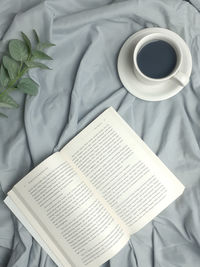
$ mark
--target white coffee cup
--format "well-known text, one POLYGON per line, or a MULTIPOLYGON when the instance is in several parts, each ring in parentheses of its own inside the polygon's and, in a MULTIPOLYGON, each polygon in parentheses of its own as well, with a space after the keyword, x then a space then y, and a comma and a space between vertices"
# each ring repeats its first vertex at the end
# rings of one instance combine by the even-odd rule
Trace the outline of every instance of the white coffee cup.
POLYGON ((185 86, 188 82, 188 78, 185 73, 181 72, 180 68, 182 63, 183 57, 183 55, 180 48, 178 43, 177 42, 173 37, 169 36, 166 35, 168 34, 157 33, 153 33, 145 36, 141 39, 138 42, 135 47, 133 54, 133 69, 135 74, 139 80, 148 85, 150 85, 155 84, 153 85, 159 84, 165 82, 170 79, 174 79, 175 81, 176 82, 182 86, 185 86), (152 78, 147 76, 143 73, 142 72, 138 66, 137 62, 137 58, 138 54, 143 47, 148 44, 155 41, 159 41, 161 40, 167 42, 175 51, 177 60, 175 66, 173 70, 168 76, 161 78, 152 78))

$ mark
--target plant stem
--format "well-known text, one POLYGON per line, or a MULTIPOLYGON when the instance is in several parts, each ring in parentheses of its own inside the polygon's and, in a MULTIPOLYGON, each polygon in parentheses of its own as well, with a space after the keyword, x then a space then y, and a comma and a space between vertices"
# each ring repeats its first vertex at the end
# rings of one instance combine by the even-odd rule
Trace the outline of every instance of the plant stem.
POLYGON ((9 89, 9 88, 13 88, 13 87, 22 76, 27 72, 29 68, 28 67, 24 67, 24 69, 22 69, 22 70, 16 77, 16 78, 10 81, 5 89, 4 89, 2 93, 0 93, 0 97, 4 95, 9 89))
POLYGON ((20 65, 18 73, 19 74, 23 65, 23 63, 24 62, 20 61, 20 65))

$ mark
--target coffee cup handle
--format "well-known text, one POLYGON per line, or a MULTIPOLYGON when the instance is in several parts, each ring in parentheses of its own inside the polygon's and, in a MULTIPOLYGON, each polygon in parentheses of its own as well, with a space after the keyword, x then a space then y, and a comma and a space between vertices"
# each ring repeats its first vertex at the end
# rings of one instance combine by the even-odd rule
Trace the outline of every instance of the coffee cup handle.
POLYGON ((185 86, 188 82, 188 77, 186 76, 187 75, 181 72, 179 72, 172 78, 175 80, 182 86, 185 86))

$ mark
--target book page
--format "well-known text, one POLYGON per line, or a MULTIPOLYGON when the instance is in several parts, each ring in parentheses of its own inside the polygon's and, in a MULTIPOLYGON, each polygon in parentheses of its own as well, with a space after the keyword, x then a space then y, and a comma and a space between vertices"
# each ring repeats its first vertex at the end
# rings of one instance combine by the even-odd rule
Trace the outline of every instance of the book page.
POLYGON ((71 267, 70 263, 65 263, 65 266, 60 263, 58 259, 55 255, 53 250, 50 250, 50 248, 48 246, 40 236, 30 224, 27 220, 26 218, 20 211, 13 201, 7 196, 4 202, 20 221, 25 227, 33 237, 46 252, 48 254, 58 267, 71 267))
POLYGON ((90 181, 104 198, 109 205, 129 228, 131 234, 137 231, 150 221, 180 195, 183 191, 184 187, 159 159, 136 134, 118 114, 113 108, 109 108, 103 113, 63 148, 60 153, 64 156, 68 155, 80 170, 90 181))
POLYGON ((76 168, 74 168, 73 163, 62 158, 60 153, 56 153, 44 161, 19 182, 8 194, 11 199, 16 205, 20 211, 27 219, 30 224, 54 253, 63 266, 68 266, 69 262, 73 266, 83 267, 84 266, 92 267, 101 265, 119 251, 127 242, 129 238, 128 232, 119 223, 116 218, 112 216, 112 211, 105 207, 103 201, 94 194, 94 190, 91 185, 87 183, 76 168))

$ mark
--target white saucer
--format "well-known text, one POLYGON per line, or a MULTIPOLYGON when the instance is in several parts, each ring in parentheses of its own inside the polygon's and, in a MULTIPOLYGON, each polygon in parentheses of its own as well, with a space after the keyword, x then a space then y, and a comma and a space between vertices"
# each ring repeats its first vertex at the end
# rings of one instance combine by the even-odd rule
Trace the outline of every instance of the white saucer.
POLYGON ((120 51, 118 58, 118 71, 121 81, 126 89, 132 94, 141 99, 151 101, 158 101, 166 99, 172 97, 184 88, 174 80, 176 79, 171 79, 167 81, 162 84, 150 85, 146 85, 139 80, 137 78, 134 73, 133 68, 133 54, 134 48, 138 41, 142 38, 148 34, 155 33, 164 33, 171 36, 176 39, 180 46, 181 52, 182 50, 183 58, 182 63, 180 67, 180 71, 184 73, 188 78, 188 82, 192 69, 192 59, 190 51, 186 43, 180 36, 173 32, 166 29, 160 28, 150 28, 144 29, 134 34, 127 39, 123 45, 120 51))

